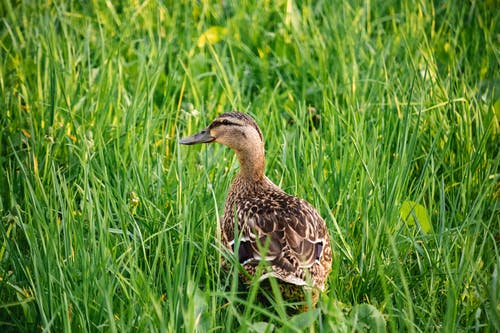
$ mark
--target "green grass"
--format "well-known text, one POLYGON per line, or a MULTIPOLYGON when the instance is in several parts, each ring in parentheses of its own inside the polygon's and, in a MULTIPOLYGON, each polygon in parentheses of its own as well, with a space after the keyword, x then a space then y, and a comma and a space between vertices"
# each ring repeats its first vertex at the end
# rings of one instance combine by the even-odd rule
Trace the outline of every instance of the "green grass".
POLYGON ((494 331, 500 329, 499 126, 500 104, 500 14, 496 0, 467 2, 457 6, 454 1, 261 1, 210 1, 125 2, 120 5, 102 1, 5 1, 0 6, 0 217, 0 326, 2 331, 168 331, 172 332, 297 331, 320 332, 378 330, 419 332, 494 331), (326 220, 333 240, 334 262, 328 288, 316 309, 294 317, 288 314, 286 301, 267 307, 254 302, 254 288, 248 294, 237 291, 237 273, 220 271, 221 246, 215 235, 226 192, 238 165, 233 153, 223 146, 180 147, 176 139, 205 127, 216 115, 231 108, 252 113, 266 135, 267 175, 288 192, 309 200, 326 220), (411 200, 425 207, 433 232, 426 233, 399 215, 402 204, 411 200))

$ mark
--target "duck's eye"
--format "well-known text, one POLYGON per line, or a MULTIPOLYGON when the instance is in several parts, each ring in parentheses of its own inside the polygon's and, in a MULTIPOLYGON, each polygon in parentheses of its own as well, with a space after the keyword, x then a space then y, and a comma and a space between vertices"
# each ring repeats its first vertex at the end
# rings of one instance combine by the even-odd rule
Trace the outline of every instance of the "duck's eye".
POLYGON ((232 123, 226 119, 221 119, 223 120, 219 120, 214 123, 218 126, 225 125, 229 125, 232 123))
POLYGON ((217 120, 213 122, 210 126, 210 128, 215 128, 219 126, 225 125, 229 125, 230 124, 229 121, 225 120, 217 120))
POLYGON ((231 121, 227 119, 220 119, 222 120, 217 120, 213 122, 210 126, 212 128, 213 128, 224 125, 225 126, 242 126, 238 124, 231 121))

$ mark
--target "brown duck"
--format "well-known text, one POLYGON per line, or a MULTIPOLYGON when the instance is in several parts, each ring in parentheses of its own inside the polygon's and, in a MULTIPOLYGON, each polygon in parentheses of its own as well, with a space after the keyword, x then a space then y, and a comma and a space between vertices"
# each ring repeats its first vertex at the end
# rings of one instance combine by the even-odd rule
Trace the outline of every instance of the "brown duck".
POLYGON ((259 278, 264 280, 271 276, 279 279, 283 297, 296 299, 297 291, 302 292, 304 288, 313 290, 313 304, 317 302, 318 292, 324 290, 326 281, 331 268, 332 256, 329 234, 324 221, 313 207, 306 201, 286 193, 264 175, 264 143, 262 133, 255 121, 247 114, 239 112, 228 112, 219 116, 206 128, 197 134, 181 139, 179 143, 188 145, 202 143, 218 142, 227 146, 235 151, 240 163, 240 169, 231 186, 226 200, 224 216, 221 221, 221 229, 222 243, 232 252, 237 252, 239 261, 246 271, 252 276, 256 274, 257 266, 263 261, 268 262, 267 269, 259 278), (236 225, 238 230, 233 230, 236 225), (235 235, 239 240, 235 241, 235 235))

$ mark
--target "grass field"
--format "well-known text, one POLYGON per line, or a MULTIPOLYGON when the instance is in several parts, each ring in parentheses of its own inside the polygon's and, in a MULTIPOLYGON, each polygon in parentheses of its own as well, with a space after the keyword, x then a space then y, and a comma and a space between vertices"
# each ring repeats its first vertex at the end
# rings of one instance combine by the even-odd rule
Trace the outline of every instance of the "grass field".
POLYGON ((0 331, 155 332, 350 332, 354 331, 427 332, 491 332, 500 330, 500 187, 499 183, 500 53, 500 13, 497 0, 475 1, 349 1, 144 1, 23 1, 0 3, 0 331), (266 140, 268 177, 288 192, 305 198, 321 211, 333 239, 334 263, 328 286, 316 309, 297 315, 289 314, 286 300, 265 306, 254 301, 256 284, 248 294, 238 291, 236 272, 221 272, 221 247, 216 235, 227 189, 239 165, 232 151, 220 145, 180 147, 177 140, 206 126, 217 114, 233 109, 251 113, 260 125, 266 140))

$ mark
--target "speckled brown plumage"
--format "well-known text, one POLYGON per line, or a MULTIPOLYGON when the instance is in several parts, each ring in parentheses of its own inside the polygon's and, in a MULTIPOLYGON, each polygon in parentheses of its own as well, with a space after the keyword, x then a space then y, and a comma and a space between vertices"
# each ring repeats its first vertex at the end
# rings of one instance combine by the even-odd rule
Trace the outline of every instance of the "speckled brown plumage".
POLYGON ((329 236, 325 223, 315 209, 305 200, 292 196, 284 192, 264 175, 264 147, 262 133, 253 119, 246 114, 238 112, 228 112, 217 117, 207 128, 192 136, 182 139, 179 143, 186 144, 217 142, 227 145, 235 151, 240 162, 240 169, 231 186, 226 201, 224 215, 221 221, 221 232, 222 242, 230 251, 237 252, 239 261, 251 276, 255 275, 257 266, 264 260, 268 263, 266 270, 259 278, 263 280, 272 276, 282 281, 281 289, 285 298, 293 298, 294 290, 303 295, 303 288, 313 289, 313 303, 317 300, 317 291, 325 289, 325 283, 331 268, 332 255, 329 236))

